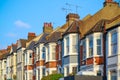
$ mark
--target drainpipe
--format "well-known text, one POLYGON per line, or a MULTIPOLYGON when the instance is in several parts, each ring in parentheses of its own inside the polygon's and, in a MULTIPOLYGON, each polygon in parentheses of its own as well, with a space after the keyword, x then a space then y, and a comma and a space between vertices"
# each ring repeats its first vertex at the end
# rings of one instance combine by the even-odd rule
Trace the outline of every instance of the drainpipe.
POLYGON ((80 36, 79 36, 80 34, 78 22, 76 25, 78 32, 77 30, 78 34, 78 73, 80 70, 80 61, 81 63, 80 58, 80 36))
POLYGON ((103 72, 104 80, 107 80, 106 71, 106 23, 104 21, 103 32, 103 57, 104 63, 103 72))

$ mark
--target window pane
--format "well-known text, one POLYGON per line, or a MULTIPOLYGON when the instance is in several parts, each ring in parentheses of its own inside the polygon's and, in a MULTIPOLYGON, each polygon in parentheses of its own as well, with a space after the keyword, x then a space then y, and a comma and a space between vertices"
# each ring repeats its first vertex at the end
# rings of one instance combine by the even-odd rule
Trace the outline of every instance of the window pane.
POLYGON ((42 55, 42 59, 45 59, 45 53, 43 51, 42 55))
POLYGON ((52 46, 52 59, 55 60, 55 53, 56 47, 54 46, 52 46))
POLYGON ((111 42, 111 50, 112 54, 116 54, 117 52, 117 32, 115 32, 111 34, 111 39, 112 37, 111 42))
POLYGON ((117 80, 117 75, 116 71, 111 71, 111 80, 117 80))
POLYGON ((77 52, 78 49, 77 46, 78 48, 77 43, 77 37, 78 36, 74 35, 72 37, 72 52, 77 52))
POLYGON ((100 55, 101 53, 101 46, 97 46, 97 54, 100 55))
POLYGON ((93 56, 93 38, 89 38, 89 56, 93 56))
POLYGON ((100 55, 101 55, 101 38, 99 37, 97 37, 97 54, 100 55))
POLYGON ((69 37, 67 37, 66 40, 66 54, 70 53, 69 52, 69 37))
POLYGON ((101 45, 101 39, 97 39, 97 45, 101 45))

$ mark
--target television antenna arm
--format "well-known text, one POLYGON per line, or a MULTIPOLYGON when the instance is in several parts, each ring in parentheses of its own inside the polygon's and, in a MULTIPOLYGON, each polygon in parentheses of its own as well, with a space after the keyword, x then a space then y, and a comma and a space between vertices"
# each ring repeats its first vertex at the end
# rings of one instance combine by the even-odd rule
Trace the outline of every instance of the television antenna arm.
POLYGON ((82 8, 80 6, 67 3, 65 4, 69 6, 69 7, 72 6, 76 8, 76 14, 78 10, 78 8, 82 8))
POLYGON ((73 11, 71 9, 63 8, 61 9, 66 12, 67 15, 68 11, 73 11))

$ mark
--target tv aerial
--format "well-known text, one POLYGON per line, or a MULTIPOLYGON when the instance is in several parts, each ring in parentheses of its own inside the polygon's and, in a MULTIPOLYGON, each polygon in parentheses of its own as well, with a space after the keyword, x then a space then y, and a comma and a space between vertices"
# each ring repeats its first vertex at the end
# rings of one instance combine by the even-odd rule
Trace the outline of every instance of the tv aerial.
POLYGON ((66 3, 67 6, 71 7, 71 6, 75 7, 76 11, 76 14, 78 12, 78 8, 82 8, 80 6, 72 4, 66 3))
POLYGON ((69 11, 73 11, 70 9, 66 8, 62 8, 62 10, 66 12, 66 15, 69 11))

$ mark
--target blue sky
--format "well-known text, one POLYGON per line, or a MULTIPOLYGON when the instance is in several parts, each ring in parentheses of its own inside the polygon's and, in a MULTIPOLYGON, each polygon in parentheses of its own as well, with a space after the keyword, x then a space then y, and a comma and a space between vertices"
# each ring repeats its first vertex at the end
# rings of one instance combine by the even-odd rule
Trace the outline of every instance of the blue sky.
POLYGON ((88 14, 94 14, 98 11, 103 7, 103 2, 106 0, 0 0, 0 49, 6 48, 7 46, 13 44, 11 43, 16 43, 17 40, 21 38, 25 38, 26 40, 28 32, 35 32, 38 36, 41 32, 42 34, 43 23, 46 22, 51 22, 53 23, 53 27, 55 28, 58 26, 62 26, 66 21, 65 16, 66 18, 66 13, 62 8, 64 8, 71 9, 71 10, 67 12, 68 13, 76 13, 76 10, 75 5, 76 5, 80 6, 77 11, 77 12, 80 16, 80 20, 88 14), (67 5, 66 4, 66 3, 71 4, 71 6, 67 5))

